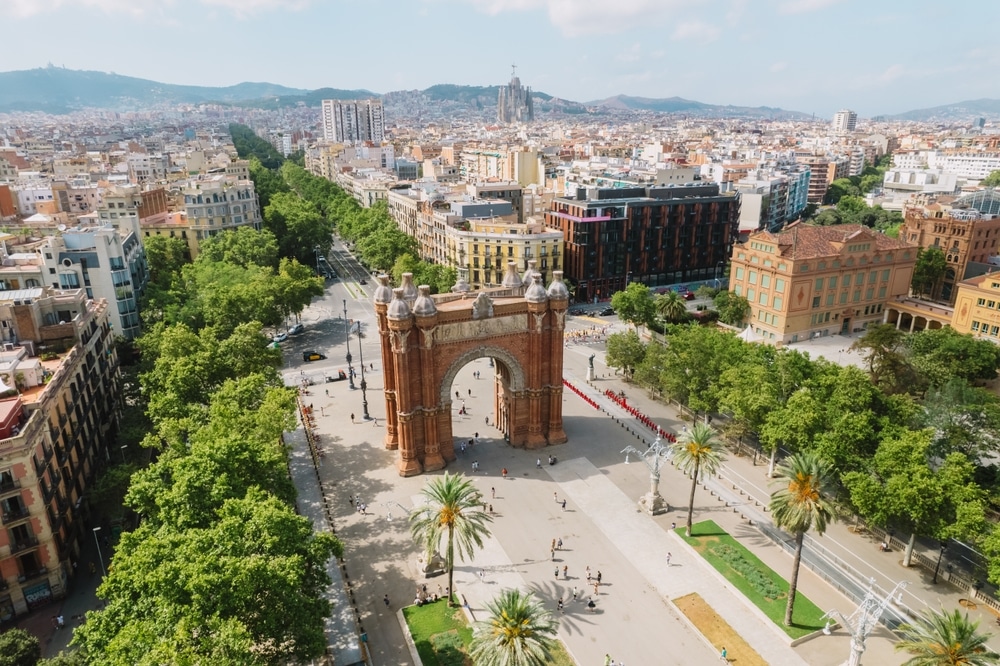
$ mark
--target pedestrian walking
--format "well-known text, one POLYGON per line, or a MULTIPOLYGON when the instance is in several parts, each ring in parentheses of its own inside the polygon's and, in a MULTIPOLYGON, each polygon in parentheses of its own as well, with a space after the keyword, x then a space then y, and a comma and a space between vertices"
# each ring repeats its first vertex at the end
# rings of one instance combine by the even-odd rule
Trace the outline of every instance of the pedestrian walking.
POLYGON ((555 566, 554 575, 557 580, 559 577, 559 570, 558 565, 556 568, 555 566))
POLYGON ((503 479, 506 479, 508 474, 508 472, 507 468, 503 468, 502 471, 502 475, 503 479))
MULTIPOLYGON (((466 449, 466 445, 463 440, 463 442, 460 446, 460 452, 465 455, 466 449)), ((473 463, 473 470, 475 466, 475 463, 473 463)))
POLYGON ((355 422, 355 414, 351 412, 350 416, 352 424, 356 423, 355 422))
POLYGON ((568 565, 564 565, 563 568, 563 577, 564 579, 568 579, 568 565))
POLYGON ((578 594, 578 590, 576 586, 574 586, 572 590, 572 595, 573 601, 577 601, 578 594))
POLYGON ((489 426, 489 416, 485 417, 485 423, 488 427, 489 426))
POLYGON ((388 595, 389 594, 385 594, 383 600, 385 606, 387 609, 390 605, 390 601, 388 595))
POLYGON ((495 499, 495 487, 491 487, 491 498, 495 499))
POLYGON ((676 528, 676 522, 672 522, 671 525, 671 530, 675 530, 676 528))
POLYGON ((594 585, 594 596, 599 596, 599 584, 595 582, 594 585))
POLYGON ((557 539, 553 538, 552 540, 551 549, 552 550, 554 551, 556 547, 557 539))
POLYGON ((373 427, 377 428, 378 426, 378 422, 377 418, 373 418, 373 427))
POLYGON ((482 568, 479 572, 479 575, 481 582, 484 582, 485 572, 482 568))
POLYGON ((470 398, 471 396, 471 389, 468 389, 468 394, 470 398))
POLYGON ((599 585, 601 584, 602 578, 602 574, 600 570, 599 569, 596 576, 597 584, 599 585))
POLYGON ((494 512, 492 504, 490 504, 489 507, 489 514, 493 516, 494 512))
POLYGON ((540 458, 537 458, 536 461, 536 468, 541 469, 541 465, 540 458))
POLYGON ((561 538, 559 538, 556 543, 556 548, 558 549, 562 549, 563 543, 561 538))
POLYGON ((551 561, 554 561, 555 559, 555 551, 554 547, 550 549, 550 557, 551 561))
POLYGON ((557 602, 557 608, 560 613, 564 612, 564 604, 562 598, 559 598, 557 602))
POLYGON ((566 499, 563 499, 561 503, 562 512, 563 511, 565 511, 567 502, 566 499))
POLYGON ((586 568, 586 576, 588 583, 591 581, 591 571, 589 565, 587 565, 586 568))
POLYGON ((460 394, 459 391, 456 390, 455 395, 457 400, 458 399, 460 398, 460 394))
POLYGON ((558 503, 559 501, 557 492, 554 492, 553 496, 554 498, 554 502, 558 503))
POLYGON ((354 504, 354 500, 353 495, 349 495, 348 501, 349 499, 349 503, 353 508, 354 504))
POLYGON ((373 363, 370 363, 370 370, 374 371, 374 367, 373 363))
POLYGON ((728 655, 726 647, 722 647, 720 655, 721 660, 728 663, 728 655))
POLYGON ((670 552, 669 551, 666 555, 666 566, 669 567, 671 562, 671 557, 672 557, 670 552))

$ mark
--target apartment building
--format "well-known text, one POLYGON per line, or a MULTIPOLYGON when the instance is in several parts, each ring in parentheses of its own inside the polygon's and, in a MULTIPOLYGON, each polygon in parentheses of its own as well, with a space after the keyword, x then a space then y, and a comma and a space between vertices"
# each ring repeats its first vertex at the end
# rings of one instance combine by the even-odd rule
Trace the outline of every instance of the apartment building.
POLYGON ((834 114, 832 126, 833 132, 842 133, 852 132, 856 130, 858 116, 856 112, 846 109, 842 109, 834 114))
POLYGON ((808 203, 822 204, 830 185, 834 180, 847 177, 849 173, 850 161, 849 157, 843 156, 811 155, 801 155, 796 158, 797 163, 810 167, 810 178, 807 196, 808 203))
POLYGON ((970 263, 987 264, 991 258, 999 253, 998 244, 1000 237, 1000 217, 982 213, 974 209, 958 209, 942 203, 933 202, 925 205, 915 205, 904 208, 904 221, 899 234, 900 238, 923 248, 937 247, 946 255, 947 267, 943 279, 927 294, 931 299, 954 303, 957 284, 969 277, 970 263))
POLYGON ((375 99, 367 100, 321 100, 321 121, 324 139, 329 142, 350 143, 369 141, 379 144, 385 140, 385 117, 382 101, 375 99))
POLYGON ((459 278, 465 278, 474 289, 501 285, 508 262, 513 261, 520 271, 525 272, 533 265, 535 272, 542 274, 545 284, 552 279, 552 271, 560 270, 563 250, 563 234, 559 230, 546 228, 540 221, 530 218, 524 223, 508 221, 501 217, 472 217, 469 211, 460 206, 455 212, 462 219, 467 220, 467 224, 448 228, 446 234, 451 263, 459 268, 459 278))
POLYGON ((189 236, 193 233, 194 249, 192 259, 197 253, 197 242, 215 235, 220 232, 248 226, 259 230, 263 221, 258 198, 252 180, 238 180, 222 174, 210 174, 187 180, 181 190, 189 232, 189 236))
POLYGON ((680 186, 604 189, 578 189, 575 197, 555 198, 545 216, 545 226, 562 231, 565 243, 564 275, 575 284, 577 300, 588 302, 609 298, 633 280, 654 287, 712 279, 724 265, 738 233, 740 199, 735 192, 722 193, 716 184, 693 183, 680 186))
POLYGON ((861 225, 810 226, 795 222, 778 233, 759 231, 733 247, 730 271, 730 290, 747 299, 751 306, 749 324, 759 339, 777 345, 833 334, 846 334, 866 329, 870 324, 882 322, 884 309, 889 301, 908 294, 918 249, 916 245, 891 238, 861 225))
POLYGON ((1000 345, 1000 273, 992 273, 979 276, 960 282, 957 286, 954 313, 951 323, 952 328, 961 333, 969 333, 977 337, 988 339, 1000 345))
POLYGON ((0 621, 10 621, 65 595, 73 577, 84 570, 80 562, 81 549, 92 536, 86 493, 96 474, 110 459, 109 445, 116 437, 120 410, 118 364, 106 302, 89 300, 83 289, 63 291, 42 287, 0 293, 0 383, 0 485, 0 621))

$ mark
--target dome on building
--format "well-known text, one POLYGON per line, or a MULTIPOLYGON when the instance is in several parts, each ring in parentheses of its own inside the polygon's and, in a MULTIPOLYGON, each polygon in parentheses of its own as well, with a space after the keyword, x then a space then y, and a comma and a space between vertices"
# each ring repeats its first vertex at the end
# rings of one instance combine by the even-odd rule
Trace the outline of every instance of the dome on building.
POLYGON ((430 296, 430 287, 427 285, 421 285, 418 287, 419 295, 413 305, 412 311, 415 316, 422 317, 432 316, 438 313, 434 301, 430 296))
POLYGON ((403 299, 411 306, 418 296, 419 292, 413 282, 413 273, 403 273, 401 286, 403 299))
POLYGON ((393 295, 392 289, 389 286, 389 276, 385 274, 380 274, 377 278, 379 285, 376 289, 374 295, 374 302, 379 303, 386 304, 391 302, 393 295))
POLYGON ((533 275, 537 272, 536 270, 537 260, 528 260, 528 267, 522 276, 522 285, 527 286, 531 284, 532 275, 533 275))
POLYGON ((503 279, 502 284, 503 287, 509 289, 515 289, 521 287, 523 283, 521 277, 517 275, 515 263, 512 261, 508 261, 507 266, 506 273, 503 279))
POLYGON ((563 280, 563 271, 553 271, 553 279, 547 290, 548 297, 554 300, 569 300, 569 291, 563 280))
POLYGON ((411 311, 409 306, 403 297, 403 288, 396 288, 392 290, 393 295, 393 299, 389 305, 387 311, 387 316, 389 319, 400 320, 408 319, 411 315, 411 311))
POLYGON ((530 303, 543 303, 547 300, 548 296, 544 287, 542 284, 542 276, 538 273, 534 273, 532 277, 532 283, 525 292, 525 300, 530 303))

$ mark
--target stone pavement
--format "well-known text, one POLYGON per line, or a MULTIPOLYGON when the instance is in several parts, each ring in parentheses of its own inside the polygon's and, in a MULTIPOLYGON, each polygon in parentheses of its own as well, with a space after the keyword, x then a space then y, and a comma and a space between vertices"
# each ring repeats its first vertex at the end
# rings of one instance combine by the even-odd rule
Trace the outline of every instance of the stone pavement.
MULTIPOLYGON (((457 562, 455 591, 466 596, 474 616, 482 618, 483 602, 508 585, 534 590, 552 611, 558 598, 571 598, 573 587, 585 585, 584 566, 604 573, 595 615, 586 612, 583 602, 569 603, 560 620, 560 636, 580 664, 599 663, 605 652, 630 664, 703 663, 718 658, 701 637, 686 626, 665 600, 696 590, 770 662, 776 664, 839 664, 847 654, 846 636, 820 637, 792 650, 780 630, 767 622, 668 530, 671 522, 683 522, 688 480, 671 468, 664 468, 661 490, 674 507, 670 513, 653 518, 637 512, 634 503, 648 488, 648 469, 643 465, 625 465, 620 449, 636 441, 605 413, 595 411, 568 390, 563 398, 569 444, 536 452, 512 449, 482 420, 492 400, 491 381, 471 377, 476 368, 488 376, 485 360, 463 367, 454 386, 458 390, 472 389, 468 416, 454 415, 456 437, 472 438, 477 430, 483 440, 448 468, 471 475, 472 460, 481 463, 476 482, 497 514, 492 529, 494 536, 471 562, 457 562), (558 465, 537 470, 534 461, 551 453, 561 458, 558 465), (551 562, 549 548, 552 538, 563 538, 564 547, 551 562), (556 564, 569 567, 568 578, 554 576, 556 564), (553 494, 568 501, 566 512, 553 499, 553 494), (512 472, 505 482, 498 473, 503 466, 512 472), (663 560, 667 551, 674 553, 669 569, 663 560)), ((321 471, 338 536, 346 542, 346 559, 374 664, 408 664, 412 662, 395 613, 410 602, 422 583, 432 592, 447 579, 424 580, 404 515, 418 500, 426 477, 400 478, 394 467, 396 454, 383 449, 384 429, 369 422, 351 423, 346 414, 359 411, 360 395, 341 382, 329 385, 330 397, 313 396, 325 454, 321 471), (361 495, 370 515, 362 516, 346 501, 349 495, 361 495), (391 599, 387 609, 382 600, 386 593, 391 599)), ((707 493, 700 490, 696 499, 696 519, 712 518, 778 571, 785 574, 791 558, 707 493)), ((799 589, 821 606, 851 611, 849 604, 827 584, 803 569, 799 589)), ((865 663, 894 664, 903 661, 872 638, 865 663)), ((377 373, 369 384, 370 412, 381 420, 384 407, 377 373)), ((569 378, 585 368, 586 356, 567 354, 569 378)), ((679 430, 679 419, 661 419, 664 426, 679 430)))

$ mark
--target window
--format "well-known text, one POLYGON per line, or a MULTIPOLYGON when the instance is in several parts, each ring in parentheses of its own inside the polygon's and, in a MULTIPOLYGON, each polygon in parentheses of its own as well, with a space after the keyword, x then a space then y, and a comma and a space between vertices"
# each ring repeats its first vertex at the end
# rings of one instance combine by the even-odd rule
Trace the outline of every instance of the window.
POLYGON ((888 282, 890 274, 890 271, 891 270, 887 269, 882 271, 882 277, 881 281, 884 282, 888 282))
POLYGON ((733 286, 733 293, 734 291, 735 295, 740 296, 741 294, 742 289, 741 285, 737 284, 733 286))
POLYGON ((978 332, 980 327, 980 322, 976 321, 972 321, 971 327, 971 331, 978 332))
POLYGON ((780 311, 783 307, 783 300, 781 297, 775 296, 773 300, 773 308, 780 311))
POLYGON ((746 297, 748 301, 753 302, 756 294, 754 289, 752 288, 748 288, 746 297))
POLYGON ((758 275, 756 271, 751 270, 749 273, 748 280, 749 284, 757 284, 758 275))
POLYGON ((760 280, 760 286, 763 288, 769 288, 771 279, 770 275, 762 274, 760 280))
POLYGON ((874 295, 874 288, 869 287, 866 291, 866 297, 865 295, 866 300, 870 300, 873 299, 874 295))
POLYGON ((768 294, 765 292, 761 292, 758 299, 758 303, 766 306, 768 301, 768 294))
POLYGON ((827 295, 826 300, 826 306, 833 306, 834 304, 835 295, 831 293, 827 295))
POLYGON ((860 286, 864 284, 864 273, 860 272, 856 274, 855 279, 855 284, 856 286, 860 286))
POLYGON ((848 292, 844 290, 841 294, 840 299, 840 304, 846 304, 848 301, 848 292))
POLYGON ((881 286, 878 292, 878 297, 883 300, 886 296, 886 288, 885 286, 881 286))
POLYGON ((815 281, 815 290, 818 291, 822 290, 824 282, 823 278, 817 278, 815 281))
POLYGON ((877 271, 871 271, 869 275, 869 284, 872 284, 876 282, 878 273, 877 271))
POLYGON ((996 326, 992 326, 990 330, 990 334, 988 334, 992 337, 997 337, 1000 332, 1000 327, 996 326))
POLYGON ((836 276, 829 278, 829 284, 828 288, 831 289, 836 289, 837 287, 838 278, 836 276))
POLYGON ((775 291, 779 293, 784 293, 785 289, 785 280, 778 278, 775 282, 775 291))
POLYGON ((815 296, 812 301, 812 308, 816 308, 820 307, 821 301, 821 300, 820 296, 815 296))
POLYGON ((861 296, 861 291, 856 289, 853 295, 852 302, 856 303, 860 302, 861 296))

